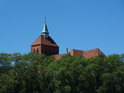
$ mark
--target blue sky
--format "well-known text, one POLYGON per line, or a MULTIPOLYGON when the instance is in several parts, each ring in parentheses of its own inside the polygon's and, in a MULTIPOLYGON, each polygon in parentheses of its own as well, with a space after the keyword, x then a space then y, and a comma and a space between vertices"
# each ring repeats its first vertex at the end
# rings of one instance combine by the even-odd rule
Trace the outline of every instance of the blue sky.
POLYGON ((86 50, 95 48, 99 48, 107 55, 112 54, 116 54, 114 53, 120 54, 124 53, 124 4, 124 0, 0 0, 0 53, 12 53, 19 52, 23 54, 25 53, 29 53, 30 51, 30 46, 36 39, 41 33, 42 27, 44 23, 44 17, 47 17, 47 23, 50 35, 56 42, 60 47, 60 53, 65 53, 65 49, 69 47, 69 50, 73 49, 86 50))

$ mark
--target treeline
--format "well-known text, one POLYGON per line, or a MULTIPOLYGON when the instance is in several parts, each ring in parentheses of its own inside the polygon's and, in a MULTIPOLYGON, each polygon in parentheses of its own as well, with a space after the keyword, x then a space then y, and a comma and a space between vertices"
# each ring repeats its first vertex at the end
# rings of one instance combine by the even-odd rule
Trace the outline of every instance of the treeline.
POLYGON ((52 56, 47 57, 44 55, 40 55, 35 53, 31 53, 22 55, 18 53, 12 54, 5 54, 1 53, 0 56, 0 93, 124 93, 124 55, 116 55, 116 54, 105 57, 101 55, 91 59, 86 59, 80 56, 74 56, 66 55, 59 60, 55 60, 52 56))

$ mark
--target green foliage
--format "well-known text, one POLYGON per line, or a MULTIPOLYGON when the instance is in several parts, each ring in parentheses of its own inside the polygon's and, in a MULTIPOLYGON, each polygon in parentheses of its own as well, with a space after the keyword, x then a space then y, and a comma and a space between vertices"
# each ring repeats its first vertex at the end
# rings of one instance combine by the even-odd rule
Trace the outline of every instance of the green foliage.
POLYGON ((100 55, 91 59, 86 59, 81 56, 75 56, 67 55, 63 56, 60 60, 55 60, 53 56, 46 57, 45 55, 40 55, 36 53, 31 53, 22 55, 18 53, 10 54, 2 54, 4 53, 0 54, 0 93, 124 93, 124 63, 122 59, 124 58, 124 55, 116 55, 116 54, 105 57, 106 56, 100 55))

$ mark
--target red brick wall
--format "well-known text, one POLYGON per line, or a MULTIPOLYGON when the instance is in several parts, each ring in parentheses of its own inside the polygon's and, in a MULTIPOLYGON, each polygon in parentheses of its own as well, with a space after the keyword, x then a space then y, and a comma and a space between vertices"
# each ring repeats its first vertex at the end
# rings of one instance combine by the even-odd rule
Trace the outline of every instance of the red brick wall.
POLYGON ((41 46, 42 45, 35 45, 37 46, 32 46, 31 48, 31 52, 35 52, 41 54, 42 53, 41 46))
POLYGON ((42 53, 48 56, 49 55, 59 54, 59 48, 57 47, 45 45, 41 45, 42 53))
POLYGON ((31 48, 31 52, 35 52, 40 54, 44 54, 48 56, 51 55, 59 54, 59 48, 57 47, 45 45, 33 45, 31 48))
POLYGON ((73 49, 70 53, 71 56, 77 55, 81 55, 82 56, 83 55, 83 51, 79 50, 75 50, 73 49))
POLYGON ((89 51, 85 51, 83 52, 83 56, 86 58, 91 58, 97 56, 98 56, 98 50, 91 50, 89 51))
POLYGON ((73 49, 70 53, 71 56, 78 55, 84 56, 86 58, 91 58, 99 55, 100 54, 104 55, 105 56, 104 54, 100 49, 96 48, 97 49, 93 49, 86 51, 77 50, 73 49))

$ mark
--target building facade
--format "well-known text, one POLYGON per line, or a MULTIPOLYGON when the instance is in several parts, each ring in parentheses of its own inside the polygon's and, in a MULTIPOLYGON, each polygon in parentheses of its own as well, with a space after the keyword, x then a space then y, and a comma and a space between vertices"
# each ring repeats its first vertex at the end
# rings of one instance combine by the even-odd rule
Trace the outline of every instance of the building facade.
POLYGON ((94 49, 86 50, 81 50, 73 49, 69 52, 64 54, 58 54, 53 56, 57 59, 61 59, 61 57, 67 54, 71 54, 69 55, 74 56, 78 55, 88 59, 91 58, 95 57, 101 54, 105 56, 107 56, 98 48, 94 49))

